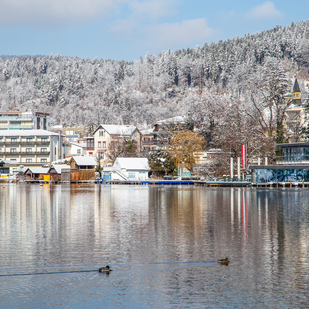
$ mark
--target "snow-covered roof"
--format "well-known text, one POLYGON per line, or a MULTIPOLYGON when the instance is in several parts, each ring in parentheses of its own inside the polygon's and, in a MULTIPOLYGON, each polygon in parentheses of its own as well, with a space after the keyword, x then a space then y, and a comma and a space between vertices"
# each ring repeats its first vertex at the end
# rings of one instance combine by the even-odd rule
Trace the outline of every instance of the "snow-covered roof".
POLYGON ((80 143, 74 142, 69 142, 66 144, 70 144, 78 147, 85 148, 87 146, 85 142, 78 142, 80 143))
POLYGON ((151 128, 143 130, 142 129, 141 134, 144 135, 150 134, 154 132, 154 128, 151 128))
POLYGON ((21 164, 16 161, 10 160, 6 160, 0 159, 0 162, 4 164, 18 165, 21 164))
POLYGON ((114 164, 114 167, 129 170, 150 170, 150 169, 147 158, 117 158, 114 164))
POLYGON ((48 174, 49 168, 35 167, 30 167, 25 171, 29 170, 34 174, 48 174))
POLYGON ((101 124, 100 126, 110 134, 115 134, 124 136, 131 135, 137 127, 130 125, 111 125, 101 124))
POLYGON ((65 163, 70 161, 72 157, 66 157, 66 158, 58 160, 53 161, 52 160, 51 165, 58 164, 67 164, 65 163))
POLYGON ((70 169, 70 165, 64 164, 54 164, 56 165, 52 165, 51 168, 54 168, 56 170, 57 174, 61 174, 61 170, 64 169, 70 169))
POLYGON ((44 130, 1 130, 0 133, 1 136, 23 136, 58 136, 58 134, 50 131, 44 130))
POLYGON ((95 166, 97 165, 96 162, 93 157, 83 156, 73 156, 72 158, 76 163, 79 166, 95 166))
POLYGON ((157 124, 162 124, 179 123, 184 123, 186 121, 187 117, 183 115, 179 116, 177 116, 170 118, 157 121, 157 124))

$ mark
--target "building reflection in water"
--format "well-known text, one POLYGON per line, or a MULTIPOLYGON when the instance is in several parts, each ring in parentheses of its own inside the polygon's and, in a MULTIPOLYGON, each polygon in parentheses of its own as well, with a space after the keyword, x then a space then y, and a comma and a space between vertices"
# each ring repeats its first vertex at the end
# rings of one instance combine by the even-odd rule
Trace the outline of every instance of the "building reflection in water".
POLYGON ((276 276, 278 281, 289 271, 294 273, 295 283, 304 280, 306 257, 308 253, 309 223, 308 192, 304 190, 290 190, 235 188, 171 187, 85 185, 25 185, 6 184, 1 186, 0 211, 1 263, 2 267, 27 266, 66 265, 83 265, 109 263, 179 262, 192 261, 214 261, 218 258, 229 256, 235 265, 243 263, 247 266, 246 272, 248 276, 262 273, 265 276, 276 276))

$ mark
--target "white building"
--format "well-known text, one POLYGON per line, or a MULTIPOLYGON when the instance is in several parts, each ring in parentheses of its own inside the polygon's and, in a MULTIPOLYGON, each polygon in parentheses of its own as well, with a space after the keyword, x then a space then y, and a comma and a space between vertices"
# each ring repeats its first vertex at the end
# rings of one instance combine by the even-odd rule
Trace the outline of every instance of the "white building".
POLYGON ((25 167, 34 166, 41 166, 57 160, 61 159, 63 155, 62 139, 61 135, 45 130, 4 130, 0 132, 0 159, 5 160, 9 160, 12 162, 16 162, 16 165, 24 165, 25 167))
POLYGON ((49 115, 50 114, 38 112, 29 111, 25 112, 0 112, 0 130, 22 130, 20 129, 29 130, 49 130, 50 126, 49 115))
POLYGON ((113 167, 104 167, 104 179, 107 180, 147 180, 150 169, 147 158, 117 158, 114 163, 113 167))
POLYGON ((70 157, 74 156, 87 155, 87 146, 85 142, 67 142, 64 147, 64 157, 70 157))
MULTIPOLYGON (((110 147, 111 143, 120 143, 124 140, 133 140, 136 142, 138 151, 140 151, 141 147, 141 134, 137 127, 129 125, 112 125, 100 124, 96 129, 93 134, 94 135, 93 146, 94 152, 93 156, 98 157, 102 160, 102 164, 105 161, 109 161, 106 155, 110 147)), ((87 146, 89 149, 88 145, 87 146)))

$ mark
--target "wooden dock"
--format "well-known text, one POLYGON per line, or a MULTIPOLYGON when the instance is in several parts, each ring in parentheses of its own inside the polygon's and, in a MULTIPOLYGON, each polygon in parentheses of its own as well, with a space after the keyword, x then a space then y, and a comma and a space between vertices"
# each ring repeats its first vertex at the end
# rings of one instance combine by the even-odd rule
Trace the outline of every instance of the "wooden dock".
POLYGON ((303 182, 305 181, 297 182, 278 182, 258 183, 254 183, 246 181, 206 181, 184 180, 147 180, 143 181, 139 180, 112 180, 110 181, 96 180, 96 183, 108 184, 133 185, 182 185, 186 186, 188 185, 210 187, 240 187, 271 188, 309 188, 309 182, 303 182))
POLYGON ((97 180, 96 183, 111 184, 133 185, 182 185, 186 186, 189 185, 196 186, 217 187, 246 187, 251 186, 251 182, 244 182, 236 181, 232 182, 216 181, 206 181, 184 180, 143 180, 145 181, 137 180, 115 180, 107 181, 97 180))

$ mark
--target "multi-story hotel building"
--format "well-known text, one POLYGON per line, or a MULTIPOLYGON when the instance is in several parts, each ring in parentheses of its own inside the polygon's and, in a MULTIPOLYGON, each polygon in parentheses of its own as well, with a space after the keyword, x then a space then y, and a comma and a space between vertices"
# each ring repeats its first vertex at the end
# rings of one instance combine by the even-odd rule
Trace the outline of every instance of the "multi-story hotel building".
POLYGON ((4 130, 0 132, 0 159, 13 162, 15 161, 17 165, 24 165, 25 167, 34 166, 41 166, 57 160, 62 159, 63 155, 62 136, 59 134, 44 130, 4 130))
POLYGON ((49 130, 50 125, 49 120, 49 114, 38 112, 29 111, 27 112, 0 112, 0 130, 18 130, 22 129, 27 130, 49 130))

